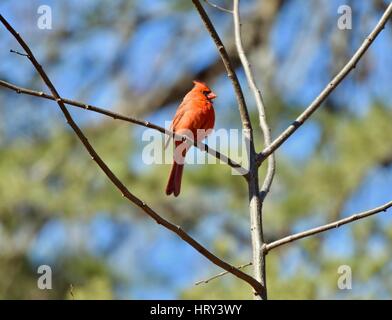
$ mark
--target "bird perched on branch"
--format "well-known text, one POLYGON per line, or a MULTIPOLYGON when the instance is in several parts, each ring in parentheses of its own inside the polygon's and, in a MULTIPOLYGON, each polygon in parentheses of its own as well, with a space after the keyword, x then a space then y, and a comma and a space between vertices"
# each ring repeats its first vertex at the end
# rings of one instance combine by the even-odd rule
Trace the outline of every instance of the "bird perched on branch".
MULTIPOLYGON (((206 84, 198 81, 193 81, 194 86, 186 95, 177 110, 170 127, 170 130, 179 135, 187 136, 194 141, 200 142, 209 134, 215 123, 215 114, 213 106, 213 100, 217 97, 206 84)), ((174 159, 168 183, 166 189, 166 194, 171 196, 172 192, 176 198, 180 194, 181 184, 185 156, 191 145, 188 141, 179 141, 175 139, 174 159)))

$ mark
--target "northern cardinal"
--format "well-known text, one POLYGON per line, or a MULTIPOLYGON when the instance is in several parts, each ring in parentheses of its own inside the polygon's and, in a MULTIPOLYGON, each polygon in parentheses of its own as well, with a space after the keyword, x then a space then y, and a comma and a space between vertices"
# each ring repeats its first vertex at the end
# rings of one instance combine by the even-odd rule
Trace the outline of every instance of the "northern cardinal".
MULTIPOLYGON (((185 96, 182 102, 178 108, 171 124, 170 129, 177 134, 181 135, 185 135, 189 137, 194 141, 200 142, 202 140, 209 134, 215 123, 215 114, 212 100, 217 97, 206 84, 198 81, 193 81, 194 86, 185 96)), ((184 164, 185 155, 191 146, 188 141, 175 141, 174 159, 168 183, 166 189, 166 194, 171 196, 172 192, 176 198, 179 195, 181 187, 181 182, 184 164)))

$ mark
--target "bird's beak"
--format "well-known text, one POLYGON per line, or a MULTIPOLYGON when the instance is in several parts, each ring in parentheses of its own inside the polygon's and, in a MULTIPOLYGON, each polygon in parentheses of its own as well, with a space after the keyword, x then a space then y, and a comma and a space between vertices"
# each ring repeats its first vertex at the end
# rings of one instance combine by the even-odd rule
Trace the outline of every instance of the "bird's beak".
POLYGON ((214 92, 210 92, 207 96, 207 98, 211 100, 216 98, 217 96, 214 92))

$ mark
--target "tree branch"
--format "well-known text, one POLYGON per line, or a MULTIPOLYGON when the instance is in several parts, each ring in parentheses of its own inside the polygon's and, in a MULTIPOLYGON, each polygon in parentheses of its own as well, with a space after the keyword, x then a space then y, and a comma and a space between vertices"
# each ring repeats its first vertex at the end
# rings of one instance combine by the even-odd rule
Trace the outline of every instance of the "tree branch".
MULTIPOLYGON (((60 98, 65 104, 84 109, 90 111, 102 114, 109 117, 135 124, 148 128, 156 130, 171 137, 181 140, 187 140, 202 151, 206 152, 220 160, 234 169, 244 176, 247 170, 239 164, 232 160, 230 158, 211 148, 202 142, 196 142, 187 136, 179 135, 169 130, 147 121, 137 119, 133 117, 125 116, 108 110, 84 103, 64 98, 60 98)), ((36 91, 29 89, 20 87, 2 80, 0 80, 0 86, 10 89, 19 94, 25 94, 50 100, 56 101, 56 98, 43 92, 36 91)))
POLYGON ((334 78, 324 89, 320 94, 299 117, 266 148, 257 156, 257 164, 260 165, 264 160, 284 143, 322 104, 327 98, 356 66, 357 64, 380 33, 384 28, 389 19, 392 15, 392 2, 387 8, 375 27, 349 61, 334 78))
MULTIPOLYGON (((207 279, 203 280, 201 280, 195 283, 195 285, 206 284, 213 280, 214 280, 227 274, 228 272, 226 271, 224 271, 211 277, 207 279)), ((249 263, 241 265, 235 268, 239 269, 242 269, 252 265, 252 262, 249 262, 249 263)))
MULTIPOLYGON (((326 231, 331 229, 340 227, 341 226, 355 221, 361 219, 374 215, 381 212, 385 212, 392 207, 392 201, 391 201, 381 206, 364 212, 355 214, 349 217, 333 222, 329 224, 311 229, 310 230, 291 235, 270 243, 265 246, 264 249, 266 253, 273 249, 285 244, 326 231)), ((215 275, 205 280, 198 281, 198 282, 194 284, 198 285, 203 283, 207 283, 213 280, 223 276, 230 273, 226 271, 215 275)), ((236 268, 241 269, 252 265, 252 262, 249 262, 236 268)))
MULTIPOLYGON (((249 186, 250 206, 250 225, 252 245, 254 276, 257 280, 261 282, 264 288, 263 294, 255 297, 258 299, 267 299, 266 272, 266 254, 262 249, 265 245, 264 240, 262 214, 263 201, 265 196, 261 197, 258 176, 258 167, 256 163, 256 158, 257 154, 254 148, 253 135, 251 139, 250 164, 249 186)), ((265 118, 265 109, 260 90, 256 86, 249 62, 244 52, 241 34, 241 27, 239 9, 239 0, 234 0, 233 5, 234 35, 237 52, 244 70, 250 88, 254 95, 259 113, 260 124, 263 132, 265 144, 266 148, 270 143, 270 133, 268 125, 265 118)), ((275 170, 274 156, 272 154, 268 166, 268 171, 262 188, 265 195, 266 195, 271 186, 275 170)))
POLYGON ((10 52, 13 53, 14 53, 21 56, 27 57, 27 54, 19 52, 20 51, 12 50, 11 48, 10 52))
POLYGON ((271 250, 288 243, 307 237, 335 228, 337 228, 341 226, 355 221, 361 219, 374 215, 381 212, 386 212, 392 205, 392 201, 391 201, 383 205, 370 210, 358 213, 346 218, 341 219, 337 221, 321 226, 302 232, 291 235, 270 243, 266 245, 265 249, 267 253, 271 250))
POLYGON ((71 116, 59 94, 42 67, 37 61, 29 47, 3 16, 0 13, 0 20, 6 28, 15 38, 22 47, 26 53, 28 58, 31 62, 52 94, 64 115, 65 119, 77 136, 93 159, 118 190, 121 192, 122 196, 126 198, 142 210, 159 224, 178 235, 182 239, 213 263, 236 276, 251 285, 257 294, 263 289, 262 286, 257 280, 227 263, 219 258, 209 251, 178 226, 173 224, 162 217, 151 208, 143 201, 131 193, 100 157, 89 142, 88 140, 71 116))
MULTIPOLYGON (((241 32, 241 25, 239 4, 239 0, 234 0, 233 8, 233 12, 235 33, 235 40, 237 51, 244 69, 248 84, 254 96, 259 114, 259 118, 260 126, 262 130, 264 138, 264 144, 267 148, 271 143, 271 132, 266 118, 266 114, 265 107, 261 92, 257 86, 255 82, 253 73, 249 62, 244 51, 241 32)), ((268 164, 267 173, 263 183, 260 195, 263 202, 271 187, 275 173, 275 156, 272 152, 268 159, 268 164)))

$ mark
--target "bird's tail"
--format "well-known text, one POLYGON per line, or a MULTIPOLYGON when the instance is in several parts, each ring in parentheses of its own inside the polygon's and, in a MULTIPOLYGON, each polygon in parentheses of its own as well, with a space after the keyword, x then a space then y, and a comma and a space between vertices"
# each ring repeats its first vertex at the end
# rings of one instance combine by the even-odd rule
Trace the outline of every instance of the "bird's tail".
POLYGON ((185 164, 179 164, 175 162, 174 162, 172 166, 172 167, 168 183, 166 189, 166 195, 169 195, 173 193, 176 198, 180 193, 181 186, 182 176, 184 165, 185 164))

